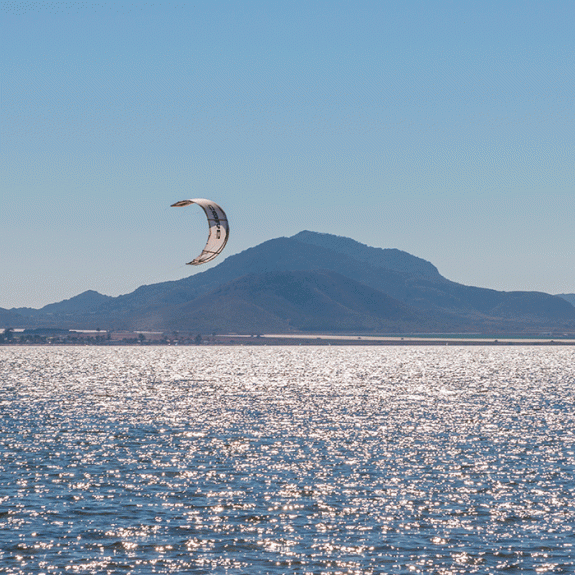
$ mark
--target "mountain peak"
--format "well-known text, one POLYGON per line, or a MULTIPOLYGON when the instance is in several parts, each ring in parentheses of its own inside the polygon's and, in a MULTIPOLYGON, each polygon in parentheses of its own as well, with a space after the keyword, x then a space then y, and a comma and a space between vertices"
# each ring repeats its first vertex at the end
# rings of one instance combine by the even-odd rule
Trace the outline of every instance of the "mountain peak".
POLYGON ((418 277, 436 281, 446 281, 434 265, 427 261, 395 248, 375 248, 346 237, 325 233, 321 233, 305 230, 291 237, 291 239, 304 243, 329 249, 352 257, 357 260, 367 263, 372 266, 405 273, 418 277))
POLYGON ((71 298, 55 303, 44 306, 41 311, 45 313, 73 313, 82 310, 92 310, 113 299, 112 297, 101 294, 94 290, 87 290, 71 298))

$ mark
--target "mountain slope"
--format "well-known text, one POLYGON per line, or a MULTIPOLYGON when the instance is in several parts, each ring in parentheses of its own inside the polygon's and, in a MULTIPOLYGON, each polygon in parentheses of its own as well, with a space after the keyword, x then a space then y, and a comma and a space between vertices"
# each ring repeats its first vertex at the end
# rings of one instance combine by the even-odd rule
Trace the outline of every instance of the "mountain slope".
POLYGON ((4 328, 16 326, 22 324, 25 320, 21 315, 12 310, 8 310, 0 307, 0 327, 4 328))
POLYGON ((559 297, 570 303, 570 304, 575 306, 575 294, 573 293, 566 293, 568 294, 562 293, 564 294, 557 294, 557 297, 559 297))
POLYGON ((221 331, 247 332, 278 331, 282 332, 301 331, 400 331, 422 325, 434 325, 432 320, 420 312, 376 290, 331 271, 315 270, 314 271, 272 272, 244 276, 217 288, 213 291, 187 303, 167 308, 158 308, 143 316, 135 317, 133 321, 139 329, 160 329, 168 325, 173 329, 204 332, 221 331))

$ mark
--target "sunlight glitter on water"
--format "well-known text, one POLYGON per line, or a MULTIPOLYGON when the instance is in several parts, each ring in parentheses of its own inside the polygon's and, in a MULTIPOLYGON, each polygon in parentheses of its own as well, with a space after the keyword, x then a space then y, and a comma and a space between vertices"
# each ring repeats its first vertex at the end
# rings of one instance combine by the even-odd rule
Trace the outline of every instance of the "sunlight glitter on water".
POLYGON ((226 572, 231 573, 466 573, 524 572, 571 573, 575 571, 574 416, 575 353, 569 348, 306 347, 208 348, 90 348, 0 347, 0 573, 116 573, 226 572))

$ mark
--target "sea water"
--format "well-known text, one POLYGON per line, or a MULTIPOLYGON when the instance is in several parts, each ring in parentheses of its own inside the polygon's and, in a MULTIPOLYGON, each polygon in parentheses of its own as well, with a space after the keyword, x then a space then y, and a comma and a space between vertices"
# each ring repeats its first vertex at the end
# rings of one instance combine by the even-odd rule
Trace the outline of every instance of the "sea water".
POLYGON ((465 573, 575 573, 575 418, 574 413, 575 351, 571 348, 503 347, 2 347, 0 355, 0 574, 81 573, 332 573, 454 574, 465 573))

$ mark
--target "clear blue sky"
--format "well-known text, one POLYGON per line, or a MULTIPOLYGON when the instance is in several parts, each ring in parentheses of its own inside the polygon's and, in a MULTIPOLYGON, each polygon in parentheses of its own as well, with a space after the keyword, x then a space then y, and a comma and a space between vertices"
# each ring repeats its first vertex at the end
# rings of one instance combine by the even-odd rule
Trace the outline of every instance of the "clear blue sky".
POLYGON ((126 293, 144 284, 176 279, 207 269, 183 265, 199 253, 208 233, 200 208, 168 208, 176 200, 198 197, 212 198, 226 209, 231 225, 231 240, 219 260, 267 240, 306 229, 347 236, 373 246, 398 248, 433 262, 446 277, 462 283, 505 290, 575 291, 575 1, 374 2, 306 1, 209 1, 187 2, 0 2, 0 307, 41 306, 92 289, 111 296, 126 293))

